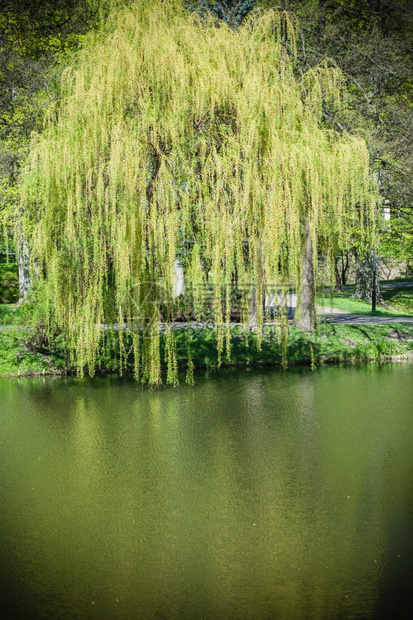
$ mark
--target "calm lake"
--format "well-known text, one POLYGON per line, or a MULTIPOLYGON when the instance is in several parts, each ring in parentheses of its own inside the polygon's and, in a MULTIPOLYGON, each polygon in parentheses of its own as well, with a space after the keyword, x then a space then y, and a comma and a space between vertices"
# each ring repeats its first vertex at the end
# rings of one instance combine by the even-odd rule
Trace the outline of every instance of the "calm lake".
POLYGON ((22 619, 188 619, 192 620, 378 618, 411 618, 413 571, 413 364, 288 371, 269 370, 229 371, 196 376, 196 385, 152 391, 126 378, 0 380, 0 607, 3 617, 22 619))

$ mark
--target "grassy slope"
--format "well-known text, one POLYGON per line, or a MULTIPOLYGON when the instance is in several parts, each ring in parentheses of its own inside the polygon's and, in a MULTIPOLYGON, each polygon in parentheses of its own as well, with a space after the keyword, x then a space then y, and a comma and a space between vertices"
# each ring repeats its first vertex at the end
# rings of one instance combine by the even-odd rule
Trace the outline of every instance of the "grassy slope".
POLYGON ((381 307, 374 312, 371 311, 371 304, 367 302, 351 298, 353 291, 344 291, 340 293, 334 293, 332 299, 327 295, 323 297, 324 305, 327 314, 330 307, 342 310, 349 313, 373 316, 394 318, 398 316, 413 316, 413 287, 401 287, 396 289, 382 289, 382 295, 389 308, 381 307))
POLYGON ((48 352, 46 353, 37 351, 27 346, 28 336, 27 330, 23 329, 19 326, 19 308, 14 304, 0 304, 0 375, 13 374, 18 374, 40 373, 44 372, 53 373, 61 372, 65 366, 65 362, 61 354, 48 352))
MULTIPOLYGON (((289 364, 317 364, 327 362, 341 362, 354 363, 387 359, 394 356, 413 357, 413 324, 396 324, 389 325, 320 325, 317 334, 303 332, 295 328, 290 328, 287 360, 289 364)), ((62 372, 68 366, 63 353, 56 347, 54 352, 40 352, 27 347, 28 334, 26 330, 10 327, 0 330, 0 375, 8 375, 62 372)), ((267 364, 278 365, 282 364, 282 350, 277 329, 268 329, 263 338, 261 350, 256 349, 255 336, 250 334, 248 344, 243 336, 239 336, 240 326, 237 326, 237 333, 233 334, 231 360, 222 359, 224 365, 230 364, 239 366, 267 364)), ((182 330, 175 331, 179 366, 185 367, 187 363, 188 339, 190 339, 192 360, 196 367, 216 367, 218 363, 216 349, 216 334, 214 330, 182 330)), ((115 372, 119 370, 116 332, 113 332, 111 350, 100 359, 100 367, 102 371, 115 372)), ((132 371, 132 359, 129 367, 132 371)))
MULTIPOLYGON (((288 364, 331 362, 361 362, 371 360, 380 360, 396 356, 413 357, 413 325, 396 323, 389 325, 337 325, 321 324, 316 335, 290 327, 287 357, 288 364)), ((246 346, 245 340, 240 337, 233 339, 231 358, 228 362, 223 356, 223 364, 230 363, 237 365, 270 364, 282 364, 282 353, 277 333, 273 331, 264 337, 260 351, 255 347, 254 338, 250 338, 250 344, 246 346)), ((216 366, 217 358, 215 347, 215 334, 211 332, 194 339, 192 346, 192 355, 194 364, 199 367, 216 366)), ((184 333, 178 335, 178 356, 184 364, 186 360, 186 339, 184 333)))

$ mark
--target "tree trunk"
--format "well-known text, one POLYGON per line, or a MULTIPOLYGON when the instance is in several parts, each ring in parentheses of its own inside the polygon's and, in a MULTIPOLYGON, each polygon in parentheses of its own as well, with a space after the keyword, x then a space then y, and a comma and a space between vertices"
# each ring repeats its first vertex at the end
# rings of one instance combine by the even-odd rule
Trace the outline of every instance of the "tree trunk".
MULTIPOLYGON (((355 290, 352 297, 364 300, 365 301, 372 302, 373 294, 373 252, 358 261, 357 269, 355 290)), ((385 305, 380 288, 378 272, 379 272, 378 265, 378 260, 376 259, 375 281, 376 297, 376 303, 379 305, 385 305)))
POLYGON ((259 288, 254 280, 251 289, 251 296, 249 310, 249 330, 256 330, 260 324, 261 325, 263 320, 265 316, 265 293, 261 285, 259 288))
POLYGON ((340 259, 340 257, 335 257, 334 262, 334 270, 336 286, 335 287, 336 292, 341 292, 342 290, 342 279, 340 273, 338 264, 340 259))
POLYGON ((249 321, 248 325, 250 330, 256 330, 258 325, 257 306, 257 288, 256 283, 254 280, 251 287, 251 295, 249 311, 249 321))
POLYGON ((21 237, 18 246, 18 261, 19 283, 19 304, 23 301, 30 289, 29 262, 29 250, 28 245, 25 239, 21 237))
POLYGON ((315 296, 315 287, 313 265, 313 246, 310 234, 308 217, 307 216, 305 227, 302 254, 302 266, 301 283, 297 290, 297 303, 293 321, 294 326, 307 331, 315 329, 316 319, 315 296))
POLYGON ((344 264, 344 258, 343 254, 341 258, 342 274, 341 281, 343 286, 347 285, 346 284, 346 281, 347 273, 349 266, 349 252, 346 252, 346 261, 344 264))
POLYGON ((347 273, 349 266, 349 253, 347 252, 335 257, 334 262, 334 270, 336 287, 335 288, 336 292, 342 292, 342 287, 346 285, 346 281, 347 273))
POLYGON ((173 288, 172 297, 174 298, 185 295, 184 271, 185 270, 181 267, 178 259, 175 259, 174 266, 173 284, 173 288))
POLYGON ((251 294, 249 312, 249 329, 254 330, 263 324, 263 322, 265 315, 265 286, 264 282, 265 278, 264 267, 264 258, 262 250, 262 243, 261 240, 258 244, 256 251, 256 260, 259 261, 259 267, 260 273, 255 276, 251 285, 251 294))

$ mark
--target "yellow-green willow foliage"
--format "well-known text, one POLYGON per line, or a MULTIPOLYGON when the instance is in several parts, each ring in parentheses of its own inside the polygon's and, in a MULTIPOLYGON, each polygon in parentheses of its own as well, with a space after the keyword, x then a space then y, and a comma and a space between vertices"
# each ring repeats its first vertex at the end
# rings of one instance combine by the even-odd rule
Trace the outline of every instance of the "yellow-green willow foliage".
MULTIPOLYGON (((133 332, 136 376, 153 384, 160 382, 160 307, 163 321, 171 320, 174 261, 184 247, 186 273, 195 308, 203 307, 202 286, 208 279, 213 282, 213 309, 216 322, 229 324, 229 290, 234 281, 253 283, 260 296, 267 282, 299 283, 303 229, 307 225, 313 242, 315 268, 318 248, 334 238, 344 247, 350 231, 371 202, 368 156, 364 140, 321 129, 322 102, 336 103, 343 94, 340 73, 323 65, 297 80, 293 72, 295 33, 287 14, 274 11, 252 14, 238 31, 186 12, 177 1, 139 0, 130 7, 114 12, 104 29, 90 37, 74 67, 63 74, 63 99, 50 113, 44 134, 34 138, 21 186, 27 227, 32 239, 32 261, 43 291, 48 319, 64 330, 78 368, 94 371, 98 353, 106 338, 101 324, 126 321, 133 332)), ((167 381, 175 383, 177 370, 173 330, 166 330, 167 381)), ((219 355, 229 330, 218 328, 219 355)))

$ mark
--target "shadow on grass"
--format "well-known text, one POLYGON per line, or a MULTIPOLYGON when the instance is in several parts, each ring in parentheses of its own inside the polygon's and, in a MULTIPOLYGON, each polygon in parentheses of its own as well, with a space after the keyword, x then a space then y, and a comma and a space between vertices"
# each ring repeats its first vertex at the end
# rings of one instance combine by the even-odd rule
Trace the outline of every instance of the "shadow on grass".
POLYGON ((393 289, 383 290, 383 297, 385 301, 392 305, 401 311, 409 313, 411 315, 413 315, 413 287, 399 287, 401 288, 393 289))

